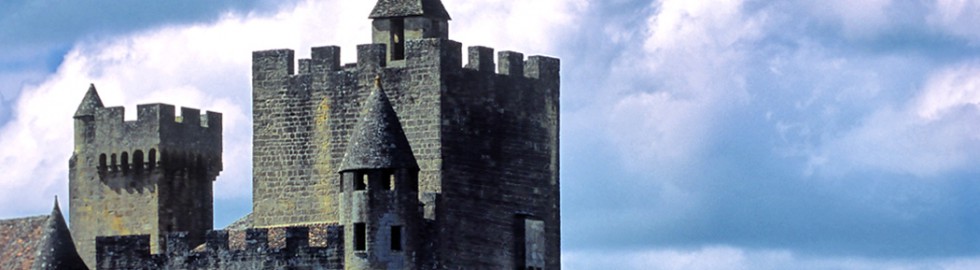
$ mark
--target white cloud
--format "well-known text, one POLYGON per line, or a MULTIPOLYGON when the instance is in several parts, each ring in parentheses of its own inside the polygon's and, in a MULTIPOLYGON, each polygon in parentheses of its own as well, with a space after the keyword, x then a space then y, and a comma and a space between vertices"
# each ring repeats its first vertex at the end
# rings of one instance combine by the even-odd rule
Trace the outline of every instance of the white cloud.
MULTIPOLYGON (((224 116, 224 170, 215 183, 215 197, 230 198, 249 196, 251 191, 251 114, 251 51, 284 48, 295 49, 297 58, 308 58, 310 46, 341 45, 343 62, 355 62, 356 45, 370 42, 370 22, 366 17, 374 5, 374 1, 305 1, 268 16, 252 14, 226 14, 213 23, 161 27, 107 40, 89 40, 78 43, 70 51, 57 71, 38 84, 24 87, 13 109, 17 113, 0 131, 0 170, 6 172, 0 184, 0 216, 44 213, 50 206, 50 197, 54 194, 67 195, 67 163, 72 147, 72 115, 89 83, 95 83, 105 104, 109 106, 125 105, 128 110, 127 119, 135 119, 135 104, 158 102, 222 112, 224 116)), ((531 45, 530 52, 554 55, 553 36, 569 31, 572 20, 587 5, 581 0, 560 0, 536 1, 515 5, 489 0, 482 3, 446 1, 446 7, 462 25, 454 24, 449 37, 454 38, 456 33, 476 33, 462 36, 464 45, 499 45, 521 49, 531 45), (506 21, 508 27, 525 31, 508 31, 498 25, 506 21), (471 39, 486 43, 472 44, 471 39)))
POLYGON ((803 256, 787 250, 758 250, 727 246, 707 246, 693 249, 656 249, 629 251, 573 251, 563 252, 562 265, 565 269, 632 269, 655 270, 700 270, 705 269, 718 270, 813 269, 872 270, 937 269, 977 269, 980 265, 980 257, 962 257, 929 259, 912 261, 901 259, 877 259, 858 257, 835 256, 815 257, 803 256))
POLYGON ((980 25, 980 16, 976 16, 980 13, 980 2, 971 0, 936 0, 932 11, 927 17, 928 22, 934 26, 938 27, 952 34, 963 37, 972 42, 974 46, 980 45, 980 30, 975 26, 980 25))
POLYGON ((882 171, 928 177, 958 170, 967 169, 980 157, 980 136, 976 132, 980 127, 980 64, 970 63, 957 65, 933 72, 917 96, 903 106, 897 108, 888 106, 877 108, 873 113, 862 119, 859 125, 827 140, 812 158, 811 165, 830 173, 838 173, 856 170, 882 171))
POLYGON ((646 36, 641 48, 634 48, 635 52, 625 54, 614 64, 608 90, 617 96, 606 120, 610 125, 608 135, 634 166, 642 168, 654 163, 659 168, 676 168, 681 167, 700 155, 703 147, 711 143, 711 132, 716 120, 730 109, 750 101, 745 86, 745 55, 750 43, 759 38, 759 27, 766 19, 765 14, 743 14, 743 1, 734 0, 711 3, 692 1, 665 1, 655 4, 656 13, 648 19, 646 36))
POLYGON ((829 0, 831 1, 809 2, 805 3, 812 12, 819 18, 830 21, 839 25, 844 35, 850 38, 860 38, 872 36, 887 26, 891 23, 887 13, 888 9, 892 4, 892 0, 873 0, 859 1, 837 0, 829 0))

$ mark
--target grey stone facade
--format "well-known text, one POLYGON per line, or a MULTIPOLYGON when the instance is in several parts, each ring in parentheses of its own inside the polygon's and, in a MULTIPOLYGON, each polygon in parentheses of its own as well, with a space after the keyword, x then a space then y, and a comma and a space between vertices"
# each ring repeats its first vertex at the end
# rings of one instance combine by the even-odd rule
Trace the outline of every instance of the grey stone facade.
POLYGON ((183 109, 184 120, 177 122, 169 105, 141 105, 137 122, 122 122, 122 108, 103 108, 96 94, 83 100, 76 115, 76 150, 71 162, 72 228, 80 252, 90 266, 111 269, 560 269, 559 92, 559 59, 507 51, 496 53, 488 47, 468 47, 464 54, 462 44, 448 39, 448 14, 439 0, 380 0, 371 13, 373 44, 358 45, 356 63, 341 65, 339 46, 312 47, 310 58, 297 60, 293 50, 284 49, 253 52, 253 212, 235 226, 247 227, 243 246, 228 245, 230 231, 211 231, 211 182, 221 169, 220 115, 210 112, 198 119, 196 110, 183 109), (155 149, 158 163, 125 166, 112 159, 100 164, 100 155, 119 155, 155 149), (318 245, 309 244, 313 238, 326 241, 318 245), (283 231, 281 237, 272 237, 273 231, 283 231))
POLYGON ((163 104, 146 104, 137 106, 138 118, 134 121, 124 121, 124 107, 104 107, 93 84, 89 89, 75 114, 75 148, 69 164, 70 228, 80 255, 89 266, 96 265, 95 242, 97 236, 148 234, 151 251, 162 252, 160 237, 168 232, 183 231, 189 232, 188 241, 199 244, 203 242, 205 232, 213 228, 212 182, 222 169, 221 157, 222 149, 221 139, 222 121, 221 114, 210 112, 202 115, 198 109, 181 108, 181 117, 176 117, 174 106, 163 104))

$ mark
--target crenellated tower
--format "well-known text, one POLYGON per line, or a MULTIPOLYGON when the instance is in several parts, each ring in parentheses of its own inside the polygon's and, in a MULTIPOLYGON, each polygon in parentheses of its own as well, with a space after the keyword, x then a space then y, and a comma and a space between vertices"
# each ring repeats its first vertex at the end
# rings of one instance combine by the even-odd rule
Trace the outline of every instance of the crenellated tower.
MULTIPOLYGON (((466 48, 448 37, 449 14, 439 0, 379 0, 369 15, 372 25, 372 44, 357 45, 354 62, 341 63, 341 48, 334 46, 313 47, 310 57, 298 59, 293 50, 281 49, 252 52, 253 120, 253 211, 248 217, 249 226, 260 227, 322 223, 341 223, 348 237, 353 237, 356 214, 362 215, 367 243, 383 244, 371 234, 388 230, 368 223, 383 211, 409 211, 406 201, 384 201, 370 190, 372 183, 383 186, 385 177, 397 168, 349 168, 346 159, 359 145, 358 126, 363 124, 362 109, 376 101, 373 92, 383 92, 396 116, 418 167, 416 196, 419 206, 418 244, 414 259, 419 268, 534 269, 560 269, 560 228, 559 126, 560 59, 476 46, 466 48), (357 195, 353 179, 367 175, 365 195, 357 195), (357 203, 370 203, 371 214, 359 207, 357 203), (378 208, 388 204, 397 205, 398 210, 378 208)), ((357 267, 378 267, 368 245, 366 251, 344 250, 351 256, 358 256, 357 267)), ((406 195, 396 189, 391 198, 406 195)))
POLYGON ((202 115, 198 109, 181 108, 181 115, 176 117, 174 106, 163 104, 138 104, 137 120, 124 121, 124 107, 104 107, 94 85, 88 89, 75 114, 75 148, 69 163, 70 215, 71 230, 80 254, 90 268, 95 266, 95 240, 97 236, 149 234, 151 250, 155 253, 162 251, 161 236, 168 232, 187 231, 190 244, 203 244, 205 232, 213 228, 213 200, 212 183, 222 169, 222 116, 212 111, 202 115))

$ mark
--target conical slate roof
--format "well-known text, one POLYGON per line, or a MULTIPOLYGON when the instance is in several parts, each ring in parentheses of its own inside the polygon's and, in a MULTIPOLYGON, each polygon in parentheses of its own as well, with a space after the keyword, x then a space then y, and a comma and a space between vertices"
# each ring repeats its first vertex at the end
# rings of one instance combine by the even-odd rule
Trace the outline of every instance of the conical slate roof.
POLYGON ((430 18, 450 20, 451 18, 440 0, 378 0, 369 17, 370 19, 415 16, 421 16, 430 18))
POLYGON ((0 269, 88 269, 77 252, 56 199, 54 208, 50 215, 14 219, 0 220, 0 269))
POLYGON ((97 108, 103 108, 104 106, 98 94, 94 84, 90 84, 90 86, 78 107, 74 116, 76 117, 83 116, 90 116, 94 115, 97 108))
POLYGON ((396 169, 400 168, 419 169, 418 165, 398 118, 380 84, 380 78, 376 78, 375 86, 365 103, 359 119, 351 136, 339 172, 363 169, 396 169))
POLYGON ((34 269, 87 269, 76 249, 69 230, 62 214, 56 197, 54 207, 50 216, 45 225, 43 237, 37 248, 39 253, 37 258, 34 262, 34 269))

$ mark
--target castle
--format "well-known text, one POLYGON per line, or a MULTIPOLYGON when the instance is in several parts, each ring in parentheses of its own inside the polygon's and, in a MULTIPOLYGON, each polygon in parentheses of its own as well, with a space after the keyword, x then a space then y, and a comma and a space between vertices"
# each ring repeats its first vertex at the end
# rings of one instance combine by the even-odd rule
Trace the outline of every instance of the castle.
MULTIPOLYGON (((138 105, 137 121, 124 121, 122 107, 104 107, 94 86, 90 87, 75 114, 75 147, 70 163, 70 236, 75 246, 58 242, 66 257, 44 259, 47 268, 70 269, 79 256, 91 269, 560 269, 559 112, 559 59, 507 51, 498 52, 486 47, 468 47, 465 67, 461 44, 448 38, 450 15, 439 0, 379 0, 368 17, 372 20, 372 44, 357 46, 357 62, 341 65, 339 46, 313 47, 309 58, 296 60, 292 49, 257 51, 252 54, 253 136, 253 212, 223 230, 213 230, 212 183, 222 169, 221 114, 182 107, 178 117, 173 106, 162 104, 138 105)), ((67 231, 56 226, 46 234, 65 235, 67 231)))

